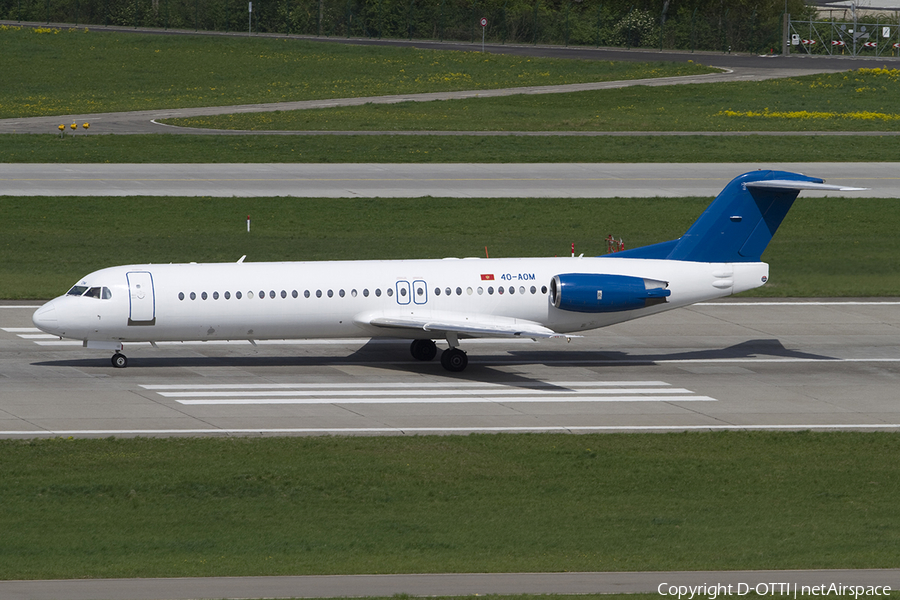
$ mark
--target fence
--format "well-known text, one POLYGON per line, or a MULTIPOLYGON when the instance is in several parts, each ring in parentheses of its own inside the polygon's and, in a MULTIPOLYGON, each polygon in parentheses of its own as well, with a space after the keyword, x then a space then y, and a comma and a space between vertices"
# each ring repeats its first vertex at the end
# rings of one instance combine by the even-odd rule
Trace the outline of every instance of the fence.
POLYGON ((900 24, 897 17, 876 16, 864 22, 816 21, 789 21, 789 47, 791 52, 807 54, 832 55, 838 54, 856 56, 900 56, 900 24))
POLYGON ((482 38, 480 19, 486 18, 485 39, 491 43, 517 43, 643 47, 666 49, 767 52, 781 46, 781 14, 759 15, 755 9, 724 8, 724 3, 712 2, 708 6, 683 7, 676 11, 656 13, 619 3, 583 0, 254 0, 251 13, 247 0, 0 0, 0 20, 72 23, 76 25, 108 25, 224 31, 245 31, 326 36, 453 40, 473 42, 482 38))

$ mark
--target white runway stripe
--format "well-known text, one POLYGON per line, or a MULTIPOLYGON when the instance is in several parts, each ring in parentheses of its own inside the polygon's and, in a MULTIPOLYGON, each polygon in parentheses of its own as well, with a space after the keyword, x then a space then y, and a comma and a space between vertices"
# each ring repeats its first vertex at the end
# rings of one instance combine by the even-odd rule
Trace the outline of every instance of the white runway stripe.
POLYGON ((536 382, 523 385, 519 382, 491 383, 478 382, 358 383, 190 384, 148 384, 141 387, 183 405, 225 406, 246 405, 410 404, 469 404, 643 402, 707 402, 716 400, 708 396, 698 395, 688 389, 671 387, 668 383, 660 381, 597 381, 567 382, 536 382))
POLYGON ((358 404, 434 404, 442 403, 453 404, 501 404, 524 403, 579 403, 620 402, 708 402, 717 400, 707 396, 685 395, 681 396, 605 396, 527 397, 484 398, 480 397, 453 397, 422 399, 418 398, 342 398, 261 398, 176 400, 181 405, 291 405, 358 404))
POLYGON ((490 389, 495 387, 503 389, 514 388, 525 390, 532 388, 606 387, 627 387, 631 386, 658 387, 668 386, 668 383, 659 381, 591 381, 589 382, 528 382, 526 386, 519 382, 431 382, 409 383, 400 382, 380 383, 376 382, 368 383, 278 383, 256 384, 188 384, 184 385, 166 384, 139 385, 142 389, 154 390, 253 389, 404 389, 408 388, 419 389, 433 389, 448 388, 455 389, 475 387, 490 389))
POLYGON ((635 389, 580 390, 547 391, 543 390, 503 389, 485 389, 468 391, 446 389, 418 390, 329 390, 305 391, 301 390, 281 391, 232 391, 210 392, 158 392, 162 397, 181 398, 207 397, 212 398, 225 398, 242 397, 246 398, 261 397, 356 397, 363 394, 369 397, 387 397, 391 398, 402 397, 453 397, 457 398, 491 396, 514 396, 574 398, 580 395, 593 394, 612 394, 635 395, 658 393, 663 394, 691 394, 690 390, 679 388, 660 389, 652 388, 633 388, 635 389))

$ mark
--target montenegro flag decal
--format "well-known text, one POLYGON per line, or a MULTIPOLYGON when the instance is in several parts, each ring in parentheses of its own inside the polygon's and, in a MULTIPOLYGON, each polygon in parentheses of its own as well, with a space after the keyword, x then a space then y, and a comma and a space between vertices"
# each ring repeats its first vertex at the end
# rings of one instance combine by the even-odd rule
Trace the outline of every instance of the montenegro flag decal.
POLYGON ((481 274, 481 280, 484 281, 493 281, 495 278, 493 274, 481 274))

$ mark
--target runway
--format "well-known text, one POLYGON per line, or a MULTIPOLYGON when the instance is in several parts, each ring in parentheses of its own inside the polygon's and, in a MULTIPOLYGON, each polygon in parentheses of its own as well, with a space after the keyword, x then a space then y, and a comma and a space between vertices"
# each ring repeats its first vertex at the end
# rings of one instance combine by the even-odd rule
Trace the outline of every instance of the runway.
POLYGON ((463 434, 478 432, 618 432, 751 429, 900 430, 900 406, 896 392, 900 374, 900 301, 763 301, 731 300, 702 304, 596 331, 572 340, 465 341, 471 364, 463 374, 449 375, 437 362, 421 363, 410 358, 407 341, 327 340, 178 344, 128 345, 129 368, 113 369, 105 352, 83 349, 78 342, 62 341, 33 330, 30 323, 31 306, 2 306, 0 315, 0 438, 141 436, 380 435, 463 434))
POLYGON ((345 198, 442 197, 465 198, 515 198, 519 197, 572 198, 716 196, 733 177, 755 169, 781 169, 821 177, 833 184, 870 188, 863 192, 803 192, 801 196, 900 197, 900 163, 642 163, 436 164, 265 164, 0 164, 0 196, 148 196, 345 198))

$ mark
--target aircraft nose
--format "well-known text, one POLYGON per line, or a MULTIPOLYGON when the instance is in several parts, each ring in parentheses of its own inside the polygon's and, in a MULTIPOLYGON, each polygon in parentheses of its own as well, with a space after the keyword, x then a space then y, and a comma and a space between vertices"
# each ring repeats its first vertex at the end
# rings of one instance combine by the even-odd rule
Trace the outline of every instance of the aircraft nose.
POLYGON ((55 307, 48 304, 38 309, 33 315, 32 319, 34 326, 46 333, 55 334, 58 327, 58 320, 55 307))

